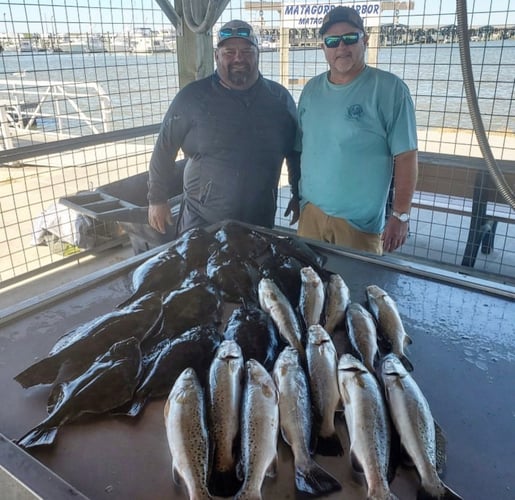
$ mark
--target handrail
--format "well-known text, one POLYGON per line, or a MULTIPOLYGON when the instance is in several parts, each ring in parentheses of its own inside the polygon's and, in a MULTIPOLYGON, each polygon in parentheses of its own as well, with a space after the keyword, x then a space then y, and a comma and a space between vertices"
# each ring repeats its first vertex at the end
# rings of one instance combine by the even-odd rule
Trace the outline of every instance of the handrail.
POLYGON ((82 148, 131 139, 157 134, 161 125, 161 123, 149 125, 84 136, 71 138, 43 144, 38 144, 16 148, 10 150, 0 151, 0 165, 22 161, 26 159, 44 155, 55 154, 73 150, 78 148, 82 148))
POLYGON ((70 129, 67 125, 71 121, 80 122, 90 129, 93 134, 112 131, 112 107, 110 97, 97 82, 79 82, 28 80, 22 77, 0 79, 0 106, 2 106, 2 126, 2 135, 8 135, 4 140, 22 132, 29 132, 38 118, 51 118, 55 120, 55 129, 51 133, 56 133, 58 137, 63 135, 70 137, 70 129), (89 107, 88 114, 82 110, 80 104, 80 99, 86 99, 89 107), (98 108, 92 111, 91 107, 92 97, 98 99, 98 108), (92 114, 96 111, 97 115, 92 114))

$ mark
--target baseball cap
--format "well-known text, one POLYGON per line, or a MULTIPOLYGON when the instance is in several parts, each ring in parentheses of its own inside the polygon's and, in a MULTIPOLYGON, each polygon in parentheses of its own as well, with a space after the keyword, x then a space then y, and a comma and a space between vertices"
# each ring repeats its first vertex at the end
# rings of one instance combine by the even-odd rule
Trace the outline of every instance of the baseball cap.
POLYGON ((225 41, 232 38, 239 38, 247 40, 252 44, 258 48, 258 40, 255 34, 251 25, 243 21, 239 20, 231 20, 225 24, 221 27, 218 33, 218 39, 217 46, 219 46, 225 41))
POLYGON ((350 7, 342 6, 338 6, 331 10, 324 16, 320 30, 320 35, 325 34, 330 27, 334 24, 341 22, 345 22, 351 24, 360 30, 365 32, 364 24, 362 19, 356 10, 350 7))

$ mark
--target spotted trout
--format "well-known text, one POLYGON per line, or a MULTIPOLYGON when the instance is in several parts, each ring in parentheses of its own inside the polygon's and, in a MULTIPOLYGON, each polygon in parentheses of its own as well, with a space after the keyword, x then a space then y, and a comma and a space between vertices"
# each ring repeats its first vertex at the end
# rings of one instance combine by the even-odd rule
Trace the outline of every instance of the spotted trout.
POLYGON ((211 487, 211 491, 221 496, 233 496, 240 487, 236 477, 236 453, 239 448, 238 436, 243 378, 244 361, 241 347, 233 340, 224 340, 219 346, 211 363, 209 373, 209 404, 208 411, 210 432, 213 446, 213 461, 211 487))
POLYGON ((273 377, 279 392, 279 412, 281 433, 285 442, 290 446, 293 454, 295 471, 295 483, 298 490, 317 496, 325 495, 341 489, 340 483, 312 459, 310 449, 312 426, 311 399, 309 392, 309 383, 300 362, 298 353, 294 348, 287 346, 283 350, 276 361, 273 372, 273 377))
POLYGON ((371 314, 359 303, 351 303, 348 307, 346 315, 346 321, 348 336, 352 347, 363 363, 370 372, 374 373, 375 369, 375 365, 378 355, 377 335, 375 323, 371 314))
POLYGON ((434 420, 427 400, 416 382, 396 355, 392 353, 384 356, 381 367, 381 376, 384 383, 387 402, 394 425, 400 437, 402 446, 414 463, 420 478, 420 488, 417 498, 430 499, 460 499, 461 497, 450 489, 439 477, 437 462, 437 426, 434 420))
POLYGON ((326 295, 325 314, 325 321, 323 325, 325 329, 329 334, 333 334, 336 328, 344 319, 346 310, 350 302, 350 292, 348 286, 339 274, 331 274, 327 287, 326 295))
POLYGON ((324 285, 319 275, 314 271, 311 266, 301 268, 300 272, 301 278, 301 286, 299 302, 299 310, 302 316, 306 328, 308 328, 312 325, 320 323, 325 299, 325 292, 324 285))
POLYGON ((337 366, 338 362, 336 349, 330 336, 321 325, 312 325, 308 330, 308 339, 306 347, 306 357, 313 404, 316 415, 316 423, 315 427, 318 436, 317 451, 323 455, 336 456, 344 453, 334 423, 335 412, 340 404, 340 397, 337 378, 337 366))
POLYGON ((343 354, 339 360, 338 369, 339 386, 345 413, 345 417, 350 443, 351 464, 356 473, 363 473, 367 486, 367 499, 392 500, 398 498, 389 490, 388 475, 391 439, 391 434, 385 402, 376 378, 372 375, 360 361, 350 354, 343 354))
POLYGON ((241 457, 238 466, 238 474, 243 483, 241 488, 234 498, 238 500, 260 500, 262 484, 266 476, 275 476, 277 469, 277 445, 279 425, 279 400, 277 390, 272 378, 262 365, 252 359, 245 362, 245 380, 240 423, 241 435, 241 457))
POLYGON ((184 482, 190 500, 205 500, 213 498, 208 491, 209 459, 209 442, 204 395, 196 374, 192 368, 186 368, 176 380, 168 396, 164 410, 164 416, 167 439, 172 459, 172 468, 174 480, 179 483, 179 477, 184 482))
POLYGON ((408 371, 412 371, 413 367, 410 361, 406 356, 405 351, 406 346, 413 342, 406 332, 395 301, 388 295, 388 293, 376 285, 370 285, 366 287, 366 293, 369 309, 377 322, 379 332, 389 343, 391 347, 391 351, 398 356, 405 365, 408 371))
POLYGON ((259 283, 258 290, 259 301, 261 308, 271 316, 278 330, 281 337, 299 352, 302 358, 304 355, 304 348, 302 342, 302 331, 299 321, 291 304, 273 280, 266 278, 262 278, 259 283))

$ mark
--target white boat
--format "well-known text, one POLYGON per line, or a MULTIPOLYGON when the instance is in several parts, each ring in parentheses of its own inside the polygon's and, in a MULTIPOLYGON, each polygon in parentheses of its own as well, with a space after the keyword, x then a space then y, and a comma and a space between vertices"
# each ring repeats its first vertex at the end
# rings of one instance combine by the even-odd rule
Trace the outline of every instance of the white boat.
POLYGON ((141 27, 142 28, 137 28, 129 35, 130 41, 130 50, 134 53, 143 53, 148 54, 166 52, 171 52, 171 47, 167 45, 165 37, 152 29, 141 27))
POLYGON ((131 52, 136 53, 151 53, 170 52, 171 50, 166 44, 164 40, 159 40, 152 37, 148 38, 139 38, 132 41, 131 46, 131 52))
POLYGON ((58 42, 59 51, 65 53, 98 53, 106 51, 102 37, 88 34, 84 36, 73 36, 66 35, 61 39, 58 42))
POLYGON ((31 53, 36 50, 36 49, 33 43, 30 39, 20 39, 18 45, 18 52, 23 53, 31 53))

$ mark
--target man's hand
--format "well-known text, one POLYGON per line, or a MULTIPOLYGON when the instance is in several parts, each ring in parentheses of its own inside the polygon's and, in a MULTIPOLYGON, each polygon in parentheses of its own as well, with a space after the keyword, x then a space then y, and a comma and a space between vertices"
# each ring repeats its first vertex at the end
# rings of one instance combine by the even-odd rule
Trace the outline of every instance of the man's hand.
POLYGON ((384 252, 392 252, 404 244, 407 238, 409 227, 409 222, 402 222, 394 216, 390 216, 387 221, 385 229, 382 235, 383 246, 384 252))
POLYGON ((172 225, 173 221, 170 208, 168 203, 149 205, 148 212, 148 219, 150 226, 160 233, 165 234, 166 232, 166 225, 172 225))
POLYGON ((284 217, 288 217, 291 213, 292 217, 289 224, 290 226, 295 224, 299 219, 300 213, 300 205, 299 198, 295 196, 290 199, 290 200, 284 213, 284 217))

